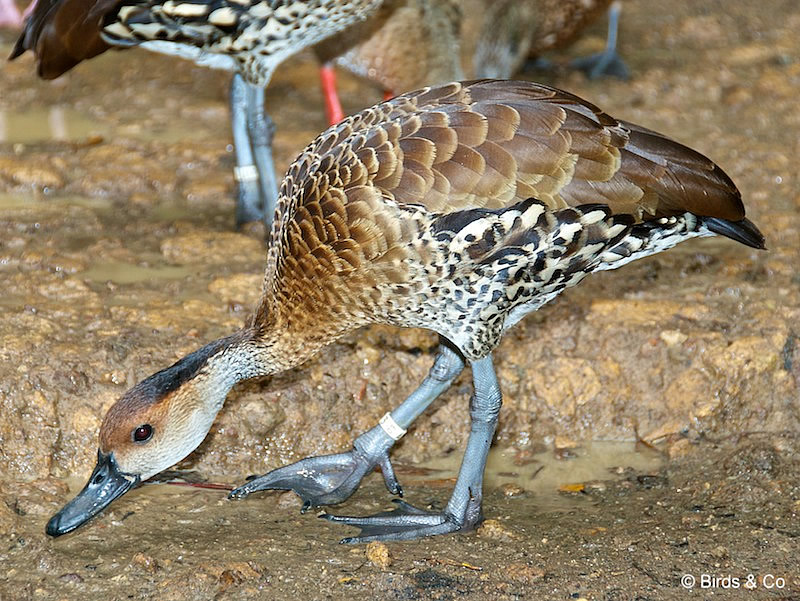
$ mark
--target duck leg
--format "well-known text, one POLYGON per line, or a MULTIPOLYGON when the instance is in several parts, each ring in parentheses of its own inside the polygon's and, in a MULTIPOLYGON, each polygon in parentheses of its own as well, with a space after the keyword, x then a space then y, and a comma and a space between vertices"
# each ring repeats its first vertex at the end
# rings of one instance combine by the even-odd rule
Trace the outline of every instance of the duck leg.
POLYGON ((236 228, 245 223, 262 219, 264 214, 263 203, 260 195, 259 176, 253 157, 253 152, 250 142, 247 119, 248 113, 248 85, 239 73, 233 75, 230 92, 230 100, 232 131, 236 158, 236 165, 234 172, 237 185, 236 228))
POLYGON ((400 405, 382 419, 381 423, 355 439, 351 452, 307 458, 295 463, 272 471, 243 485, 230 493, 229 498, 243 498, 258 490, 293 490, 303 501, 302 511, 321 505, 331 505, 343 502, 357 489, 362 479, 378 465, 381 469, 385 484, 390 493, 402 496, 402 489, 395 475, 388 452, 411 424, 452 382, 463 369, 465 360, 447 341, 442 340, 433 366, 422 384, 400 405))
POLYGON ((481 501, 483 473, 502 401, 491 355, 472 363, 474 390, 470 405, 471 429, 456 484, 447 506, 440 512, 431 512, 419 509, 405 502, 397 500, 398 508, 366 517, 350 517, 327 514, 320 516, 330 521, 358 527, 362 530, 358 536, 343 539, 341 543, 362 543, 375 540, 390 541, 407 540, 448 533, 471 530, 482 521, 481 501))
POLYGON ((231 104, 233 137, 237 163, 235 174, 238 185, 238 193, 236 215, 237 227, 248 221, 263 220, 269 232, 277 203, 278 188, 272 153, 272 145, 274 126, 269 116, 264 112, 264 88, 247 82, 240 74, 235 74, 231 86, 230 100, 231 104))
POLYGON ((278 193, 278 185, 272 153, 272 145, 274 134, 274 125, 271 119, 264 109, 265 88, 257 85, 248 84, 248 129, 253 149, 256 167, 258 169, 260 186, 264 209, 263 221, 270 233, 272 225, 277 205, 278 193))
POLYGON ((628 79, 630 75, 628 68, 616 50, 621 6, 620 1, 614 1, 608 11, 608 30, 606 47, 603 52, 576 59, 571 62, 571 67, 584 71, 591 80, 604 76, 614 76, 624 80, 628 79))
POLYGON ((344 119, 344 115, 337 89, 336 82, 336 74, 332 63, 326 62, 320 68, 320 77, 325 106, 326 117, 330 126, 336 125, 344 119))

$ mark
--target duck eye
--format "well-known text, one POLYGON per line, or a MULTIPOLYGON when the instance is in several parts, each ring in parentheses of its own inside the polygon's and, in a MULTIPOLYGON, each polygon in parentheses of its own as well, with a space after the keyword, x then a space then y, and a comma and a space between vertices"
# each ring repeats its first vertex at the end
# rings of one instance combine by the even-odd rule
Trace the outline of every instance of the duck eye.
POLYGON ((142 443, 148 441, 152 437, 153 431, 152 426, 148 424, 143 424, 134 429, 132 433, 132 437, 134 442, 142 443))

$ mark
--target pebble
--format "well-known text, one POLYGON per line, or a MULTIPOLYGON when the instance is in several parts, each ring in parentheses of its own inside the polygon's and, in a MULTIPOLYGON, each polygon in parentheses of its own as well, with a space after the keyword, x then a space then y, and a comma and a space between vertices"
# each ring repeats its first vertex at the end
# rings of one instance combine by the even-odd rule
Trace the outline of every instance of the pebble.
POLYGON ((478 536, 489 539, 502 542, 508 542, 518 539, 517 535, 507 528, 497 519, 487 519, 478 527, 477 532, 478 536))
POLYGON ((149 573, 153 573, 157 571, 160 567, 156 559, 151 556, 141 552, 137 552, 132 558, 132 562, 142 568, 149 573))
POLYGON ((387 569, 392 564, 393 560, 386 544, 376 541, 374 541, 367 544, 365 552, 367 560, 375 566, 381 569, 387 569))
POLYGON ((500 486, 501 493, 507 497, 516 497, 525 493, 525 489, 515 484, 511 483, 505 483, 500 486))
POLYGON ((226 264, 239 261, 245 261, 262 262, 264 254, 264 247, 262 243, 247 236, 233 232, 199 231, 165 239, 161 244, 161 252, 168 261, 179 264, 226 264))

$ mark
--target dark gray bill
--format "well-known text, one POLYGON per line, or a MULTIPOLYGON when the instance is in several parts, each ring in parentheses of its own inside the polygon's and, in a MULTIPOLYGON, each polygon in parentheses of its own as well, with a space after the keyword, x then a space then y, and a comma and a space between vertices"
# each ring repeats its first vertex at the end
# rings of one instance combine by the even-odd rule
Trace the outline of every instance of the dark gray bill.
POLYGON ((139 483, 139 476, 121 473, 112 454, 104 454, 98 451, 97 464, 89 480, 82 491, 49 520, 46 527, 46 534, 55 537, 68 533, 80 526, 99 513, 114 500, 139 483))

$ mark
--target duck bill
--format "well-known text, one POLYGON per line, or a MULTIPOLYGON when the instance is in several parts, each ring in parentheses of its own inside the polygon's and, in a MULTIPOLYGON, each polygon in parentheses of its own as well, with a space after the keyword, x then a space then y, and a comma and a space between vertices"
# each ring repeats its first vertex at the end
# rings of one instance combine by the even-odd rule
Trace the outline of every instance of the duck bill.
POLYGON ((87 483, 80 493, 68 503, 47 522, 46 533, 51 536, 56 537, 70 532, 83 524, 99 513, 113 501, 138 484, 140 480, 139 476, 121 473, 112 454, 104 454, 98 451, 98 457, 96 466, 87 483))

